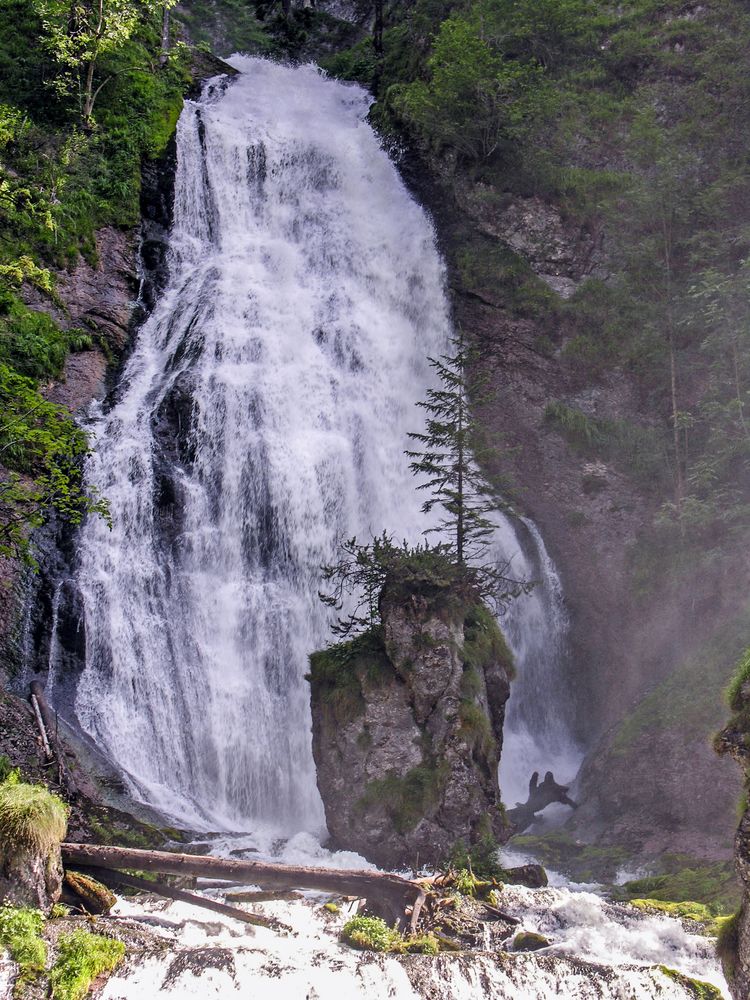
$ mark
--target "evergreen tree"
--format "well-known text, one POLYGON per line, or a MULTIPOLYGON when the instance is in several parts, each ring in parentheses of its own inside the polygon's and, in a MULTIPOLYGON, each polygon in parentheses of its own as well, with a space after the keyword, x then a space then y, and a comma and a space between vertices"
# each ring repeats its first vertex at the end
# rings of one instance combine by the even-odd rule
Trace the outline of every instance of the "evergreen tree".
POLYGON ((411 439, 423 446, 423 450, 408 451, 412 473, 426 477, 417 489, 429 491, 430 495, 422 505, 422 512, 429 513, 437 506, 444 515, 436 526, 426 529, 425 534, 437 532, 449 539, 446 546, 466 583, 473 588, 479 597, 501 610, 514 598, 531 590, 534 583, 509 576, 510 562, 498 563, 489 558, 489 549, 496 526, 490 515, 509 508, 498 490, 482 470, 477 461, 477 443, 481 438, 480 430, 471 412, 468 381, 469 351, 461 331, 452 342, 455 353, 428 360, 439 376, 440 386, 428 391, 426 399, 418 404, 428 415, 424 432, 410 434, 411 439))
POLYGON ((426 532, 439 532, 449 537, 456 562, 462 567, 485 556, 494 528, 490 514, 507 506, 476 462, 474 450, 478 435, 477 425, 470 412, 467 379, 468 351, 461 333, 453 342, 454 353, 429 360, 440 380, 439 387, 428 391, 426 399, 418 404, 428 413, 425 431, 408 435, 424 448, 419 451, 408 451, 412 473, 426 477, 417 489, 429 491, 430 495, 422 506, 423 513, 429 513, 436 507, 442 510, 443 516, 439 524, 426 532))
POLYGON ((424 432, 408 435, 424 447, 422 451, 407 451, 413 474, 425 477, 417 488, 431 493, 421 507, 425 514, 439 507, 443 515, 438 524, 425 530, 425 536, 438 531, 442 539, 435 544, 397 545, 387 532, 362 545, 354 538, 341 543, 339 561, 322 567, 323 580, 332 589, 319 593, 320 600, 334 610, 353 609, 331 627, 337 636, 347 638, 380 625, 380 600, 386 586, 395 584, 431 592, 444 589, 489 602, 497 611, 503 609, 512 599, 531 590, 533 583, 509 576, 510 563, 490 560, 489 548, 496 527, 490 515, 508 506, 476 461, 476 443, 481 435, 470 411, 467 374, 469 352, 461 335, 453 341, 454 353, 429 360, 440 380, 439 387, 428 391, 426 399, 418 404, 428 415, 424 432))

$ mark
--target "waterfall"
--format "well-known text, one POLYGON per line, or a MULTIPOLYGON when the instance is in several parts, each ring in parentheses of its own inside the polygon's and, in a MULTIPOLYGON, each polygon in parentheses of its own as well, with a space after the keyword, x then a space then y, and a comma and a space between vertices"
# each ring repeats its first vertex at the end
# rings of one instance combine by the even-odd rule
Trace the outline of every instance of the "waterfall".
MULTIPOLYGON (((451 336, 443 270, 429 219, 408 193, 365 119, 370 98, 361 88, 327 80, 313 67, 288 68, 255 58, 235 57, 240 75, 228 85, 214 80, 199 101, 187 102, 177 128, 178 161, 167 287, 140 332, 112 409, 95 416, 88 477, 110 501, 113 527, 89 519, 80 534, 77 581, 85 611, 86 662, 74 698, 75 721, 122 770, 134 794, 195 829, 245 830, 258 823, 283 833, 324 828, 310 746, 307 655, 328 641, 327 615, 317 598, 320 565, 332 559, 341 538, 391 531, 396 539, 418 540, 425 523, 403 451, 422 418, 415 406, 433 377, 426 358, 441 353, 451 336)), ((525 620, 545 614, 543 597, 530 595, 508 619, 521 675, 540 651, 526 634, 525 620)), ((503 552, 520 549, 510 520, 499 531, 503 552)), ((516 731, 529 734, 532 719, 519 709, 516 731)), ((546 622, 544 636, 553 635, 560 622, 546 622)))
MULTIPOLYGON (((569 784, 575 779, 584 754, 572 736, 574 709, 571 673, 571 656, 568 640, 569 626, 560 579, 536 526, 526 518, 513 521, 507 520, 498 526, 496 544, 497 558, 512 552, 511 571, 517 578, 533 581, 533 590, 517 598, 509 607, 502 624, 517 665, 517 676, 513 683, 506 713, 500 775, 500 785, 505 804, 510 807, 527 799, 529 780, 535 770, 543 777, 547 770, 552 770, 558 783, 569 784)), ((568 815, 568 807, 550 807, 561 810, 563 817, 568 815)))

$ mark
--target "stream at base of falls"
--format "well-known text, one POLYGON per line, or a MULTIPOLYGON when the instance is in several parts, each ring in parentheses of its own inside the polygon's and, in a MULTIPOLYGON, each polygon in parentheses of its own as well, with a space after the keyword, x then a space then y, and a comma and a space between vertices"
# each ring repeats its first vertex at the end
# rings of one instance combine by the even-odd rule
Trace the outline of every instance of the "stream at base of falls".
MULTIPOLYGON (((725 1000, 730 996, 714 955, 714 940, 689 931, 672 917, 645 914, 626 904, 607 903, 588 887, 572 885, 550 872, 552 885, 544 890, 505 885, 497 905, 522 921, 517 929, 538 932, 550 940, 550 946, 534 953, 495 951, 396 956, 356 951, 338 941, 343 924, 356 912, 357 903, 310 891, 298 900, 236 905, 279 920, 291 929, 281 933, 245 924, 177 902, 121 899, 115 909, 118 918, 142 924, 166 944, 165 952, 151 949, 116 972, 101 994, 101 1000, 142 1000, 160 995, 200 1000, 255 996, 267 1000, 477 1000, 692 1000, 696 995, 664 970, 670 969, 719 988, 725 1000), (325 909, 323 904, 332 899, 340 906, 336 914, 325 909)), ((291 864, 358 869, 370 867, 358 854, 325 851, 310 834, 301 834, 281 845, 262 838, 221 838, 211 843, 211 852, 257 859, 268 857, 291 864)), ((203 893, 222 900, 224 891, 203 889, 203 893)), ((508 854, 504 860, 512 865, 523 859, 508 854)))

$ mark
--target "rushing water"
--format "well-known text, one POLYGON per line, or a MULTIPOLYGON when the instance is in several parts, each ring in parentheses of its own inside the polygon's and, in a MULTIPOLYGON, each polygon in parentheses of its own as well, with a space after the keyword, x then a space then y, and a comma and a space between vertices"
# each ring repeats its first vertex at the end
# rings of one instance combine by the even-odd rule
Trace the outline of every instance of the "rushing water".
MULTIPOLYGON (((421 418, 416 406, 433 377, 426 358, 443 352, 451 334, 442 266, 429 219, 408 193, 365 119, 370 98, 359 88, 328 81, 312 67, 292 68, 238 56, 241 75, 229 85, 214 80, 198 102, 187 102, 177 130, 178 161, 167 287, 139 335, 113 408, 94 423, 97 445, 87 475, 110 500, 113 528, 91 519, 80 534, 78 582, 85 610, 86 665, 74 696, 77 722, 126 774, 134 794, 196 828, 237 830, 263 824, 282 833, 324 829, 310 746, 307 655, 328 640, 326 612, 317 599, 320 564, 331 560, 341 539, 388 531, 416 542, 425 524, 404 451, 421 418)), ((565 623, 557 578, 534 528, 501 520, 497 556, 513 557, 514 573, 541 581, 508 615, 507 627, 521 677, 511 705, 504 765, 511 803, 523 795, 531 769, 555 767, 568 752, 561 702, 565 623)))

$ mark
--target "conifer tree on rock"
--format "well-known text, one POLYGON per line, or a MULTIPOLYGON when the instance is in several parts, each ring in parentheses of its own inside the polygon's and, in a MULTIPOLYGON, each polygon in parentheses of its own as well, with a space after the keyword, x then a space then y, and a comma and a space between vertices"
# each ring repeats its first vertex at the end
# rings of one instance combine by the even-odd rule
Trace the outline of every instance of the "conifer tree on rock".
POLYGON ((429 360, 439 378, 439 386, 429 390, 424 401, 418 404, 428 415, 424 431, 409 434, 423 449, 407 451, 412 472, 425 478, 416 488, 430 493, 421 510, 428 514, 438 507, 443 516, 437 525, 426 530, 425 534, 438 532, 447 542, 451 556, 468 582, 475 585, 481 597, 500 607, 529 588, 530 584, 508 577, 509 564, 489 560, 491 542, 496 526, 490 515, 509 507, 478 464, 476 450, 480 437, 479 428, 470 411, 467 369, 471 358, 462 332, 452 341, 453 353, 429 360))

